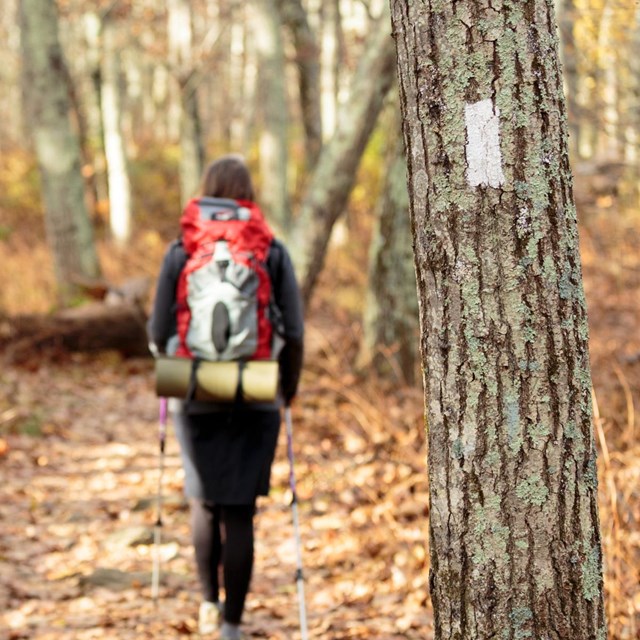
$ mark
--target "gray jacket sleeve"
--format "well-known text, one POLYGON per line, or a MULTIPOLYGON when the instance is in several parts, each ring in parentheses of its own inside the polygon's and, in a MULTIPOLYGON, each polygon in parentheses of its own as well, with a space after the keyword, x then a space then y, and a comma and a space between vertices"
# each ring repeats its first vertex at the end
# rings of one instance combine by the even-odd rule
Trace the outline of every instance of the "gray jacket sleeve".
POLYGON ((281 375, 281 389, 286 404, 288 404, 296 394, 302 367, 303 357, 304 321, 302 300, 296 278, 292 262, 286 249, 280 241, 273 240, 267 262, 267 267, 272 281, 274 301, 282 316, 284 346, 279 356, 281 375))
POLYGON ((176 315, 176 293, 179 276, 186 262, 187 257, 181 242, 177 240, 170 245, 165 255, 158 279, 153 309, 148 328, 149 338, 156 346, 159 352, 165 353, 168 340, 177 334, 176 315))

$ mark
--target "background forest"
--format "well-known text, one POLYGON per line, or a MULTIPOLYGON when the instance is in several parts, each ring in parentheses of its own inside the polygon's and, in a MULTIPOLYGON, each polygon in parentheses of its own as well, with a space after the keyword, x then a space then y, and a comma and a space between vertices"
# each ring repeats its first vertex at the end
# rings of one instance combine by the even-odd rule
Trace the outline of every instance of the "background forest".
MULTIPOLYGON (((315 638, 431 638, 432 613, 428 595, 428 507, 415 288, 395 77, 395 54, 386 3, 375 0, 98 0, 59 0, 48 22, 29 19, 49 1, 3 0, 0 16, 0 234, 0 342, 4 363, 0 380, 0 638, 175 638, 195 633, 196 587, 176 443, 169 438, 162 608, 154 610, 149 596, 150 542, 157 480, 156 401, 143 328, 165 247, 177 234, 181 204, 195 192, 202 166, 224 152, 242 152, 255 174, 261 205, 292 251, 307 304, 306 365, 294 418, 311 636, 315 638), (61 132, 71 122, 65 148, 76 154, 82 197, 72 206, 43 200, 61 156, 47 165, 38 148, 41 128, 61 132), (47 74, 50 86, 34 82, 39 42, 49 42, 58 36, 62 55, 47 74), (85 242, 69 245, 64 229, 86 226, 85 242), (55 93, 68 110, 47 112, 46 99, 55 93)), ((611 639, 640 639, 640 449, 635 413, 640 394, 640 5, 632 0, 556 0, 586 294, 589 310, 607 613, 611 639)), ((295 561, 290 520, 286 456, 281 443, 272 496, 261 504, 255 579, 247 608, 251 637, 296 638, 295 561)))

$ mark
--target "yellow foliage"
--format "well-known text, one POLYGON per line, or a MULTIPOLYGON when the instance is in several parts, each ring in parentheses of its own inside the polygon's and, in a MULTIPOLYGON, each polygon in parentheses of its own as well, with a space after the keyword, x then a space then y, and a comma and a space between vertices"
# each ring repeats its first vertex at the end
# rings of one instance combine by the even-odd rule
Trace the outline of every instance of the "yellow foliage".
POLYGON ((22 149, 15 148, 0 155, 0 209, 2 224, 11 227, 27 217, 31 218, 36 217, 42 219, 39 179, 35 157, 30 153, 22 149))
POLYGON ((48 313, 55 304, 55 282, 52 257, 44 242, 26 238, 16 234, 9 239, 0 243, 0 263, 6 267, 6 273, 13 275, 4 279, 0 291, 0 311, 9 315, 28 312, 39 313, 48 313))

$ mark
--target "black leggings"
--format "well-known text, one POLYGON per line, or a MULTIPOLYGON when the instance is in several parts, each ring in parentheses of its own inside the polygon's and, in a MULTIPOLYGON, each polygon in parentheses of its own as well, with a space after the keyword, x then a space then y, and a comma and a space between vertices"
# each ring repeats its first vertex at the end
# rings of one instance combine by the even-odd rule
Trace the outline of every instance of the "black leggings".
POLYGON ((198 573, 205 601, 215 602, 219 600, 219 578, 218 569, 222 564, 225 595, 224 619, 231 624, 239 624, 242 616, 245 600, 249 587, 253 564, 254 548, 253 518, 255 511, 255 504, 247 505, 217 505, 192 498, 190 502, 193 540, 198 573))

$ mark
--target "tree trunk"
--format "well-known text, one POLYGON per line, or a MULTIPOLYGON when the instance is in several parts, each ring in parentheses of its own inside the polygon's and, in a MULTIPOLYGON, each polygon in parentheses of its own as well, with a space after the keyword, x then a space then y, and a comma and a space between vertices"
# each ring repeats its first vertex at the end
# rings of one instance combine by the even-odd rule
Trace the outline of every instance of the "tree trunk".
POLYGON ((109 195, 110 230, 115 242, 120 246, 126 246, 131 235, 131 192, 125 147, 121 127, 120 65, 117 40, 116 25, 109 17, 104 17, 102 24, 102 71, 101 103, 109 195))
POLYGON ((95 11, 87 11, 83 16, 83 24, 85 53, 83 67, 87 77, 87 89, 83 100, 83 104, 87 114, 87 128, 93 160, 93 172, 96 196, 96 211, 100 212, 104 204, 108 202, 108 183, 106 173, 106 162, 104 146, 104 137, 101 105, 102 101, 101 94, 102 87, 101 74, 101 19, 95 11))
POLYGON ((234 19, 231 27, 230 48, 230 69, 231 73, 230 82, 234 104, 239 106, 233 110, 231 124, 231 148, 235 151, 239 150, 247 156, 254 145, 256 124, 258 73, 258 64, 256 46, 249 26, 249 18, 244 16, 251 10, 251 6, 242 5, 239 13, 233 12, 234 19))
POLYGON ((16 0, 5 0, 0 15, 0 40, 5 44, 0 51, 0 83, 3 88, 0 98, 0 112, 4 115, 0 124, 0 153, 7 151, 22 141, 27 128, 21 109, 21 90, 19 58, 20 54, 20 40, 15 37, 16 31, 16 25, 19 21, 18 16, 18 4, 16 0))
POLYGON ((598 68, 597 81, 600 99, 599 110, 599 117, 601 124, 601 129, 598 144, 599 156, 607 161, 620 161, 622 157, 620 145, 618 100, 620 91, 617 64, 617 57, 615 31, 614 25, 616 9, 610 0, 605 0, 599 27, 597 47, 598 57, 598 68))
POLYGON ((333 225, 343 212, 353 185, 360 159, 373 129, 385 98, 394 80, 394 44, 389 35, 388 23, 382 18, 376 32, 372 36, 354 78, 353 89, 349 102, 341 112, 338 129, 332 139, 324 148, 291 233, 289 245, 298 276, 302 284, 301 288, 304 301, 308 303, 322 268, 333 225))
POLYGON ((70 124, 70 104, 67 88, 68 74, 59 41, 56 7, 52 0, 25 0, 20 3, 26 98, 42 181, 48 239, 53 254, 60 299, 66 304, 74 294, 76 278, 89 279, 99 277, 100 270, 94 243, 93 232, 86 208, 79 141, 70 124))
MULTIPOLYGON (((180 187, 181 199, 184 204, 195 195, 198 189, 205 162, 205 155, 202 137, 202 128, 198 102, 198 92, 194 85, 196 83, 188 80, 181 88, 181 117, 180 140, 181 157, 180 162, 180 187)), ((192 75, 189 79, 195 79, 196 75, 192 75)))
POLYGON ((625 164, 624 187, 624 204, 632 210, 637 210, 640 203, 640 56, 636 54, 640 51, 640 4, 636 4, 630 37, 630 50, 637 53, 628 57, 628 83, 626 87, 627 102, 624 153, 625 164))
POLYGON ((339 37, 338 39, 339 14, 338 0, 329 0, 322 4, 321 15, 322 19, 321 26, 320 75, 321 108, 323 127, 323 135, 326 142, 333 136, 338 125, 338 53, 339 37))
POLYGON ((55 351, 76 352, 97 352, 107 350, 117 351, 128 357, 143 357, 149 355, 146 327, 146 317, 140 306, 133 304, 126 304, 111 306, 100 303, 92 303, 80 307, 69 309, 52 316, 32 315, 6 319, 5 323, 8 328, 0 339, 0 352, 4 361, 11 363, 21 363, 55 351))
POLYGON ((201 93, 207 97, 202 113, 207 115, 203 119, 203 142, 208 139, 218 140, 221 149, 239 151, 244 150, 243 143, 244 129, 241 124, 238 128, 240 135, 234 133, 235 122, 242 118, 242 109, 234 105, 242 104, 242 80, 244 67, 243 56, 245 27, 241 18, 242 7, 234 6, 227 0, 207 0, 207 13, 204 18, 207 28, 215 28, 217 32, 217 39, 215 61, 215 82, 203 83, 201 93), (225 91, 220 92, 218 87, 225 87, 225 91), (212 122, 212 114, 215 114, 215 122, 212 122), (229 103, 235 106, 229 109, 229 103))
POLYGON ((597 498, 597 470, 593 438, 587 320, 566 136, 566 121, 553 20, 553 0, 533 0, 500 4, 501 10, 469 0, 452 3, 442 0, 425 5, 392 0, 400 82, 418 282, 429 445, 431 572, 430 581, 437 639, 530 638, 565 640, 600 640, 606 638, 597 498))
POLYGON ((289 227, 291 216, 288 195, 288 171, 287 130, 288 112, 286 94, 286 78, 284 60, 284 52, 280 27, 273 0, 257 0, 253 5, 253 36, 257 49, 259 61, 259 86, 258 91, 261 121, 259 149, 260 149, 260 202, 269 216, 281 229, 289 227))
POLYGON ((418 332, 418 309, 410 224, 406 174, 406 163, 402 138, 398 102, 392 104, 391 131, 396 130, 398 136, 391 136, 384 172, 385 179, 376 212, 376 219, 371 243, 369 273, 365 308, 363 340, 358 360, 359 368, 371 365, 381 377, 393 374, 402 382, 412 385, 415 381, 415 371, 418 358, 417 338, 418 332))
POLYGON ((315 167, 321 152, 323 142, 321 109, 320 108, 320 74, 319 51, 315 35, 310 27, 306 12, 300 0, 279 0, 277 4, 282 23, 289 28, 293 36, 299 77, 299 90, 302 120, 305 133, 305 146, 306 169, 310 174, 315 167))
POLYGON ((169 58, 180 92, 180 186, 181 200, 184 205, 197 191, 204 165, 204 152, 198 102, 198 86, 199 78, 193 57, 193 37, 191 5, 187 0, 167 0, 168 21, 169 58))
POLYGON ((579 82, 578 65, 574 32, 574 28, 577 14, 574 0, 558 0, 558 21, 560 29, 561 56, 563 67, 563 73, 566 96, 570 155, 573 160, 578 158, 578 145, 580 134, 581 114, 577 100, 579 82))

